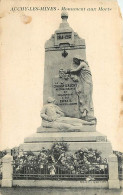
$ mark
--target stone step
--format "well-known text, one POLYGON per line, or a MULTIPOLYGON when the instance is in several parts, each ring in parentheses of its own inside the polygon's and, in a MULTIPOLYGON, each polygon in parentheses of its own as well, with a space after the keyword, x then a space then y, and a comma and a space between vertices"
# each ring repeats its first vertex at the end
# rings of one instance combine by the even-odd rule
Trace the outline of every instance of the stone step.
MULTIPOLYGON (((96 131, 96 125, 83 125, 80 130, 70 130, 69 132, 94 132, 96 131)), ((62 132, 60 131, 64 132, 68 132, 68 131, 63 130, 63 131, 58 129, 50 128, 45 128, 41 126, 37 128, 37 133, 50 132, 62 132)))
POLYGON ((98 132, 56 132, 48 133, 50 132, 47 132, 43 133, 36 133, 30 136, 25 138, 24 141, 24 143, 32 143, 49 142, 57 142, 55 141, 59 142, 63 141, 68 142, 100 142, 101 141, 105 142, 107 141, 107 137, 98 132))

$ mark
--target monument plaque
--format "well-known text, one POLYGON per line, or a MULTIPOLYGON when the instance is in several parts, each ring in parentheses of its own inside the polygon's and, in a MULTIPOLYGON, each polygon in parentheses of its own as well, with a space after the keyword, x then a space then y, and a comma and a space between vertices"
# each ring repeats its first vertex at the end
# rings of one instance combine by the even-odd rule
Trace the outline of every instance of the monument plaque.
POLYGON ((62 111, 63 109, 66 117, 67 116, 79 118, 78 105, 78 97, 76 93, 76 88, 77 84, 70 78, 69 78, 66 80, 62 78, 61 78, 58 77, 53 79, 53 93, 54 97, 56 100, 56 104, 61 107, 62 111))

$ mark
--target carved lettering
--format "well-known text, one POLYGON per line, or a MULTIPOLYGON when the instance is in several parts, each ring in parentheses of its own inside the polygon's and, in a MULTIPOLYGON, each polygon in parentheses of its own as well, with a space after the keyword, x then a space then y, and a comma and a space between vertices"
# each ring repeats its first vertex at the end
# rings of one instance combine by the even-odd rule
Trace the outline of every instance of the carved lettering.
POLYGON ((57 36, 57 40, 68 39, 72 39, 72 33, 58 33, 57 36))
POLYGON ((53 81, 53 90, 54 98, 56 99, 58 107, 59 105, 65 113, 72 116, 77 116, 78 114, 78 97, 76 93, 76 89, 77 83, 73 82, 74 81, 70 78, 66 80, 63 78, 54 78, 53 81), (67 108, 66 106, 67 104, 67 108))

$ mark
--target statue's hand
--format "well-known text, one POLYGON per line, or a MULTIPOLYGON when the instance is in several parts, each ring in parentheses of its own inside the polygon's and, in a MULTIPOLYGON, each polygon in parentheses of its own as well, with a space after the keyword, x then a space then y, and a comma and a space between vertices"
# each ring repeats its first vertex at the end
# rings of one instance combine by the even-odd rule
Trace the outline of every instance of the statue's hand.
POLYGON ((71 74, 73 72, 75 72, 75 69, 70 69, 71 74))
POLYGON ((54 121, 52 117, 48 117, 48 121, 50 122, 54 121))

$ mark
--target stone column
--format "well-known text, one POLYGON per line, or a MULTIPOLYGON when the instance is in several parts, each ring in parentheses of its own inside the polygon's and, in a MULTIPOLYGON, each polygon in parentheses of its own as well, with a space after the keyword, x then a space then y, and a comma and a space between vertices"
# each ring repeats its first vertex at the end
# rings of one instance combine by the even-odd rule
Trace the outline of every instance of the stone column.
POLYGON ((2 160, 2 182, 1 186, 4 187, 12 187, 13 173, 13 163, 12 165, 13 161, 13 158, 9 152, 8 154, 3 157, 2 160))
POLYGON ((117 156, 113 154, 112 153, 109 157, 109 180, 108 181, 109 185, 109 189, 119 189, 120 187, 119 179, 118 172, 118 163, 117 156))

